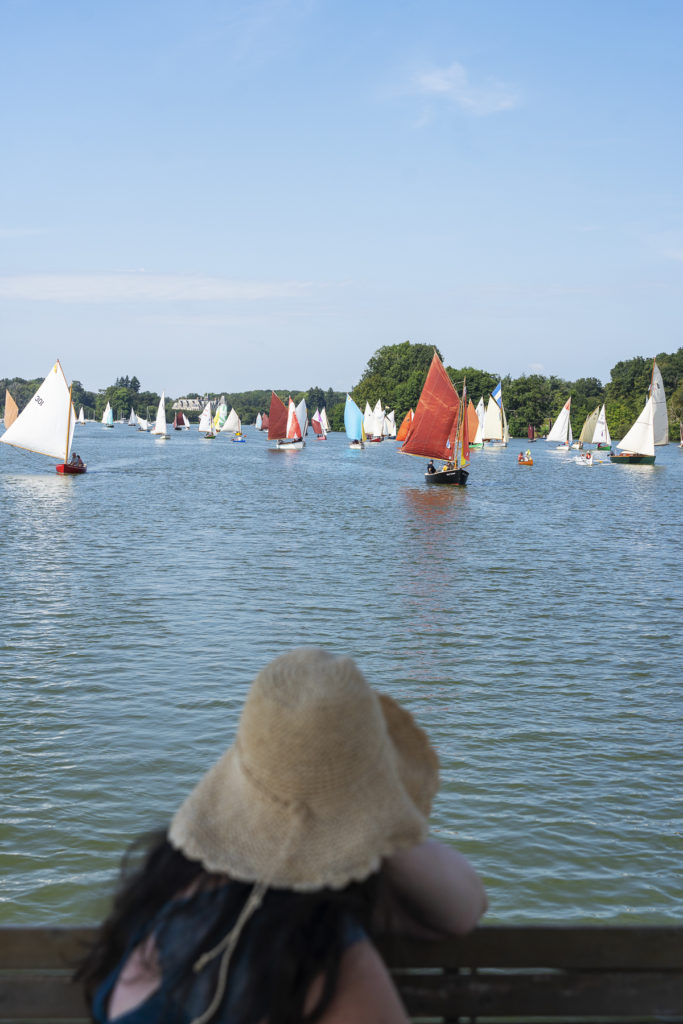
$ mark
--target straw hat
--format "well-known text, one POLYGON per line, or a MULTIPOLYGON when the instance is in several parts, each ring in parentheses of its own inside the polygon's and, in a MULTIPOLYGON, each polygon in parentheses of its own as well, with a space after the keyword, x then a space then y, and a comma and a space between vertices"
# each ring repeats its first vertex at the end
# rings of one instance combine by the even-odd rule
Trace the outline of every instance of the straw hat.
POLYGON ((378 868, 382 858, 419 842, 426 834, 431 803, 438 786, 438 760, 425 734, 410 715, 391 698, 373 691, 351 658, 337 658, 319 649, 299 649, 277 658, 259 673, 252 685, 243 710, 235 742, 200 781, 175 814, 169 832, 170 843, 210 871, 227 874, 241 881, 305 891, 326 887, 341 888, 353 880, 362 880, 378 868))

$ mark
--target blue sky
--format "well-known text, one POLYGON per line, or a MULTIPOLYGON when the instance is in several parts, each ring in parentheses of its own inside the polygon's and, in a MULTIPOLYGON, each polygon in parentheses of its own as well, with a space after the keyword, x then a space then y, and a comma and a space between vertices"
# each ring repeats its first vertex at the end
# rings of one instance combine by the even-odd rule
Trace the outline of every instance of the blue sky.
POLYGON ((96 390, 120 375, 137 374, 144 387, 176 396, 188 391, 354 386, 376 348, 405 340, 438 345, 447 362, 516 375, 533 372, 607 380, 616 360, 679 348, 683 322, 683 4, 676 0, 482 0, 235 2, 212 0, 0 0, 0 337, 0 376, 42 377, 59 357, 67 375, 96 390))

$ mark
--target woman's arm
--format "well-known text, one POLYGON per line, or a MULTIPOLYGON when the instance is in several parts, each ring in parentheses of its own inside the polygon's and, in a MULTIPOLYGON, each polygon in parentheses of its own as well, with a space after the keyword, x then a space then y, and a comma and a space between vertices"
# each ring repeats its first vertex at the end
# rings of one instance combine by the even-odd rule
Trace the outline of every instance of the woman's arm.
MULTIPOLYGON (((317 1024, 409 1024, 409 1020, 390 976, 379 954, 370 941, 364 940, 355 943, 347 949, 342 958, 336 990, 331 1004, 320 1019, 317 1024)), ((319 997, 322 981, 318 977, 311 986, 306 1008, 309 1013, 319 997)))
POLYGON ((394 926, 418 935, 464 934, 472 929, 487 908, 487 897, 481 880, 467 858, 451 847, 429 839, 413 847, 400 851, 384 862, 385 874, 398 899, 399 914, 394 926))

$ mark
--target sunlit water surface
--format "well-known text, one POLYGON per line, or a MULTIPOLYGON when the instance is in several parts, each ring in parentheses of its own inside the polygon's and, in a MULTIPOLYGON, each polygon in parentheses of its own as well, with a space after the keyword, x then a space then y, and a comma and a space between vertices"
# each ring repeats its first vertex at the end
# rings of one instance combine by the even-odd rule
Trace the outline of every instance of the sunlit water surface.
POLYGON ((433 815, 433 835, 458 845, 478 866, 489 888, 491 921, 567 920, 678 921, 683 911, 681 635, 681 506, 683 454, 675 445, 658 451, 655 467, 630 468, 599 464, 588 470, 539 441, 532 469, 516 466, 517 448, 475 453, 466 489, 425 488, 422 461, 400 456, 393 441, 352 452, 340 434, 295 453, 272 452, 264 436, 249 428, 245 445, 176 432, 166 444, 122 425, 108 431, 94 424, 79 429, 76 447, 90 465, 84 478, 58 478, 48 460, 3 447, 0 453, 0 549, 4 571, 0 624, 0 919, 3 923, 90 922, 101 916, 124 848, 139 833, 164 824, 190 787, 231 741, 248 684, 264 662, 295 645, 314 644, 354 656, 373 685, 405 702, 429 733, 442 759, 442 784, 433 815))

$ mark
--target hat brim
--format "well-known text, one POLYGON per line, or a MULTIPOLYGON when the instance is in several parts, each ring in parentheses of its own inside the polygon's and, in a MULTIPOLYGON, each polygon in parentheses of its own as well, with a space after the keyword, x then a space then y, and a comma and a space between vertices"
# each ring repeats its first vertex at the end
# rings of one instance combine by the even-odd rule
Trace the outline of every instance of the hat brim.
POLYGON ((432 800, 438 787, 438 759, 426 736, 410 714, 389 696, 376 694, 386 729, 383 750, 378 750, 374 772, 352 782, 344 796, 342 815, 339 808, 282 800, 265 790, 247 767, 235 742, 201 780, 173 817, 168 840, 189 858, 200 861, 207 871, 226 874, 237 880, 305 891, 325 887, 340 888, 352 881, 360 881, 378 869, 382 859, 425 838, 432 800))

